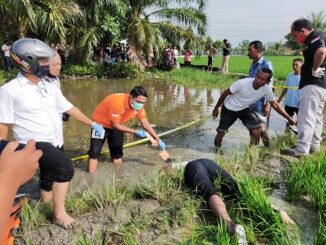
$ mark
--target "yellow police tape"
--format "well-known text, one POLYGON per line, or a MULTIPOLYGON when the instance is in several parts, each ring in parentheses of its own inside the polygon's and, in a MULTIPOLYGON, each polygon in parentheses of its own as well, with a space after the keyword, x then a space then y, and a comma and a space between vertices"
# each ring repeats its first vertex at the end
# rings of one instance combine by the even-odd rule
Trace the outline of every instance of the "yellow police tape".
POLYGON ((298 90, 299 89, 298 86, 273 86, 274 89, 282 89, 286 88, 292 90, 298 90))

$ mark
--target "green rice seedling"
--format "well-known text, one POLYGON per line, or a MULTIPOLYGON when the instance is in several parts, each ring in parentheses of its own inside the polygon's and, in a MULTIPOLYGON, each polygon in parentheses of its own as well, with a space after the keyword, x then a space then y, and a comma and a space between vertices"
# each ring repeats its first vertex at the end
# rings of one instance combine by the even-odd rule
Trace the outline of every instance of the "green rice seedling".
POLYGON ((291 166, 291 168, 287 170, 285 174, 286 182, 287 193, 286 194, 286 199, 291 202, 292 202, 299 199, 305 192, 305 184, 306 178, 305 180, 306 175, 305 168, 301 165, 296 162, 291 166))
POLYGON ((88 203, 83 197, 83 195, 73 193, 67 197, 66 200, 65 205, 67 210, 70 214, 74 216, 78 216, 91 211, 95 208, 93 206, 88 204, 88 203))
POLYGON ((227 229, 225 224, 222 222, 218 222, 220 223, 210 224, 204 224, 197 226, 196 227, 192 229, 190 237, 185 239, 181 244, 186 245, 216 244, 225 245, 236 245, 237 243, 237 238, 230 235, 227 229))
POLYGON ((324 213, 320 212, 319 213, 319 227, 318 232, 315 237, 314 240, 314 245, 326 244, 326 221, 325 217, 326 211, 322 212, 324 213))
POLYGON ((170 203, 172 199, 175 202, 183 195, 181 190, 182 186, 182 182, 180 181, 179 177, 175 179, 171 176, 166 175, 164 172, 157 172, 153 173, 152 177, 148 178, 143 178, 138 185, 136 189, 136 193, 142 197, 150 197, 156 199, 163 204, 170 203))
POLYGON ((38 202, 35 205, 29 202, 26 202, 23 206, 21 215, 22 227, 23 232, 33 230, 38 228, 43 225, 49 224, 49 218, 52 212, 49 204, 45 204, 38 202))
POLYGON ((188 225, 192 223, 194 223, 198 216, 197 214, 199 206, 201 202, 200 199, 196 198, 192 198, 188 196, 186 200, 184 200, 182 205, 180 205, 180 207, 176 212, 176 217, 174 220, 177 224, 181 226, 188 225))
POLYGON ((96 244, 98 245, 103 244, 101 245, 107 244, 108 238, 107 240, 107 235, 105 232, 97 231, 95 237, 91 238, 89 238, 83 231, 83 233, 76 236, 75 241, 75 245, 92 245, 96 244))
POLYGON ((317 209, 317 210, 321 211, 325 211, 326 209, 326 185, 325 176, 319 175, 318 174, 311 176, 311 177, 306 188, 307 188, 308 195, 312 198, 317 209))
POLYGON ((281 149, 285 149, 294 147, 296 145, 297 137, 293 134, 289 134, 279 135, 277 134, 276 136, 272 138, 272 145, 274 149, 278 151, 281 149))
POLYGON ((265 194, 266 190, 262 189, 260 181, 255 178, 244 177, 239 184, 239 188, 241 195, 240 208, 241 212, 245 219, 251 222, 255 225, 255 229, 264 236, 267 237, 273 241, 281 240, 285 242, 285 241, 289 241, 290 237, 289 236, 286 228, 281 219, 280 215, 274 211, 271 205, 270 201, 265 194))
POLYGON ((82 192, 81 197, 87 204, 87 205, 96 207, 97 210, 103 210, 109 207, 115 207, 119 205, 127 200, 131 199, 133 192, 128 189, 127 187, 123 186, 119 187, 118 188, 117 183, 114 179, 111 185, 106 185, 98 192, 90 188, 89 188, 82 192))

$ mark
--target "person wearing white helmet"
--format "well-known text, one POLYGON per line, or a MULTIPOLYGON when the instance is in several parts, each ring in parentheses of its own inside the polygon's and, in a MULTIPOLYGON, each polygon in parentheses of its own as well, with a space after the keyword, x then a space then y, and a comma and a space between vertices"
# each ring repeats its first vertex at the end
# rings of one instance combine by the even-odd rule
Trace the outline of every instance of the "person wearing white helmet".
POLYGON ((36 141, 36 148, 43 151, 43 155, 39 161, 41 197, 45 199, 49 199, 53 198, 54 209, 53 222, 65 228, 70 228, 75 221, 72 217, 68 215, 65 209, 65 199, 69 184, 74 174, 74 170, 71 161, 63 152, 62 119, 61 114, 65 112, 80 121, 91 126, 101 134, 104 130, 102 126, 93 122, 87 117, 77 108, 72 105, 62 94, 60 89, 56 86, 50 83, 44 82, 41 78, 49 74, 49 67, 46 65, 49 59, 55 55, 55 51, 42 41, 35 39, 25 38, 16 41, 13 45, 10 51, 11 60, 14 66, 21 71, 16 78, 4 85, 0 89, 0 104, 5 106, 0 106, 0 140, 6 141, 10 126, 12 129, 14 139, 22 144, 26 144, 28 140, 33 139, 36 141))

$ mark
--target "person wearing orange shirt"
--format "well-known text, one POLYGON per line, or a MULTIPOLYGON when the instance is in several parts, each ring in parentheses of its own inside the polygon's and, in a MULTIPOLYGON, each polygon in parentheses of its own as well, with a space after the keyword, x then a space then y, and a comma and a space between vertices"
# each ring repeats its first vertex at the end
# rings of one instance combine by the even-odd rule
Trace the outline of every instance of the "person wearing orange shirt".
POLYGON ((147 92, 142 86, 135 86, 129 94, 119 93, 115 93, 108 96, 99 104, 97 106, 93 114, 92 118, 96 123, 100 123, 105 128, 105 135, 98 135, 92 130, 91 142, 90 143, 90 148, 88 152, 89 157, 87 171, 91 173, 96 171, 98 159, 101 153, 102 148, 105 141, 107 139, 111 157, 113 163, 118 164, 122 163, 123 149, 123 140, 124 132, 132 133, 141 138, 146 138, 146 131, 155 139, 158 141, 158 145, 161 150, 165 150, 166 146, 163 141, 159 139, 159 138, 146 117, 146 113, 143 107, 147 100, 147 92), (123 124, 136 117, 139 120, 143 129, 136 130, 126 126, 123 124))

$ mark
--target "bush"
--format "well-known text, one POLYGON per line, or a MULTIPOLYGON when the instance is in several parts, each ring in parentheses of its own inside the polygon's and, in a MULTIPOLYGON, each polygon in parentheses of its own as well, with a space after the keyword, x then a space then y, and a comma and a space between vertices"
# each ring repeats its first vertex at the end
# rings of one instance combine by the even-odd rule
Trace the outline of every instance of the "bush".
POLYGON ((74 76, 93 76, 100 77, 119 78, 134 77, 141 74, 141 72, 140 68, 133 64, 129 63, 117 63, 117 64, 106 67, 105 66, 93 63, 87 63, 89 64, 79 65, 67 65, 63 67, 62 72, 63 75, 74 76))

